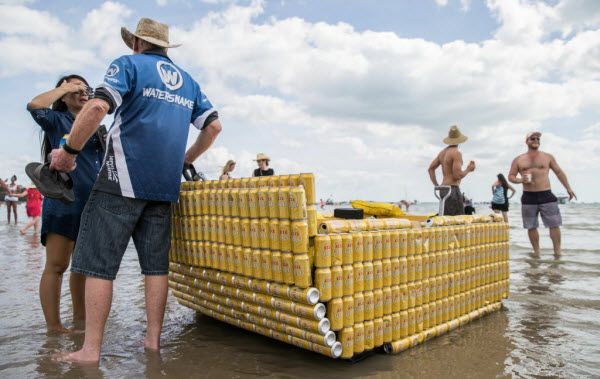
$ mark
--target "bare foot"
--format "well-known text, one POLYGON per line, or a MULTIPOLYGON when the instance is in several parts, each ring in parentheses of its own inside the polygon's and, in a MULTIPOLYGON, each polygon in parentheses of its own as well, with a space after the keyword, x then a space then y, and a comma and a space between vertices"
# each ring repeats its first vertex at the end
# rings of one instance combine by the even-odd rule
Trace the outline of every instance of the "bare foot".
POLYGON ((99 361, 99 356, 91 355, 87 355, 80 350, 72 353, 67 352, 63 352, 56 354, 52 355, 51 359, 63 363, 67 363, 84 364, 91 365, 89 364, 97 365, 99 361))
POLYGON ((48 327, 48 333, 69 334, 76 334, 75 332, 69 329, 68 329, 61 325, 62 326, 56 327, 48 327))
POLYGON ((159 351, 160 349, 160 345, 159 341, 154 342, 154 343, 149 341, 148 339, 145 339, 143 344, 145 349, 147 350, 154 351, 159 351))
POLYGON ((25 231, 22 229, 20 229, 19 232, 23 235, 25 235, 25 231))

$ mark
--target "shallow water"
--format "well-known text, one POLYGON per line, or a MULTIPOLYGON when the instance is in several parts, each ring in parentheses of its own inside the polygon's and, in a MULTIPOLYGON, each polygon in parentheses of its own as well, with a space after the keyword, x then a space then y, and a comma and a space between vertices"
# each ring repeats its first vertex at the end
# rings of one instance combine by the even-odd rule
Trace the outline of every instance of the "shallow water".
MULTIPOLYGON (((545 229, 540 229, 542 253, 538 256, 532 255, 525 230, 521 229, 520 210, 516 204, 509 213, 511 226, 511 296, 502 310, 395 356, 375 355, 355 364, 330 359, 211 319, 179 305, 173 296, 169 296, 160 354, 146 353, 141 345, 145 331, 143 283, 133 245, 128 249, 115 284, 115 296, 107 325, 101 361, 97 367, 84 367, 53 362, 49 358, 52 353, 80 348, 84 336, 47 335, 38 298, 38 285, 45 259, 44 250, 36 236, 20 236, 18 230, 26 222, 24 205, 19 205, 21 219, 18 226, 7 226, 4 218, 0 223, 0 274, 3 279, 0 283, 0 376, 5 377, 63 376, 68 377, 158 377, 167 376, 248 377, 252 376, 289 377, 309 376, 330 377, 409 377, 436 378, 449 376, 462 377, 600 377, 600 250, 598 246, 600 205, 561 205, 563 217, 563 256, 555 260, 552 254, 552 246, 545 229)), ((63 281, 62 316, 66 326, 72 327, 67 273, 63 281)), ((424 204, 411 207, 412 214, 426 214, 435 210, 436 206, 424 204)), ((5 206, 0 213, 4 217, 5 206)))

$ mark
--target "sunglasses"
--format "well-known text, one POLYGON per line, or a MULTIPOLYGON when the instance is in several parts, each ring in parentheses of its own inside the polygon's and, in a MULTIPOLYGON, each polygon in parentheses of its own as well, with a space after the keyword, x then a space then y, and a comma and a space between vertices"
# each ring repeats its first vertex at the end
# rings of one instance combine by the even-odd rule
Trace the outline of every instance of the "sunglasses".
POLYGON ((541 140, 540 137, 530 137, 529 140, 533 141, 537 141, 535 140, 539 141, 541 140))
MULTIPOLYGON (((94 89, 92 87, 86 86, 85 91, 89 98, 92 98, 94 95, 94 89)), ((83 91, 78 91, 74 93, 77 94, 81 94, 82 92, 83 91)))

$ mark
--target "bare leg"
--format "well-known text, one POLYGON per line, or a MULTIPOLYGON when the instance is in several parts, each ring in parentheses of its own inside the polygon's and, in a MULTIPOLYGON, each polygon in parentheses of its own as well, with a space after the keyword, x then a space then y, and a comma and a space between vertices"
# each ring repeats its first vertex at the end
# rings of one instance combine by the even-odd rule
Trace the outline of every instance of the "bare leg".
POLYGON ((14 216, 15 226, 17 223, 17 217, 18 219, 17 210, 17 205, 18 203, 16 202, 12 202, 12 204, 14 216))
POLYGON ((561 234, 560 227, 552 227, 554 228, 550 228, 550 237, 553 243, 554 255, 558 256, 562 256, 561 249, 561 234))
POLYGON ((30 228, 31 226, 36 225, 35 229, 37 233, 37 224, 39 221, 39 216, 32 218, 29 223, 27 223, 24 227, 19 230, 21 234, 25 234, 26 230, 30 228))
POLYGON ((39 291, 41 304, 47 324, 48 331, 70 332, 69 330, 63 327, 60 317, 60 297, 63 274, 68 267, 74 243, 72 240, 54 233, 48 233, 46 240, 46 262, 40 283, 39 291))
POLYGON ((508 223, 508 215, 506 211, 503 211, 502 213, 504 221, 504 222, 508 223))
POLYGON ((534 253, 539 254, 540 250, 539 245, 539 235, 538 230, 539 229, 536 228, 532 229, 528 229, 528 233, 529 239, 534 251, 534 253))
POLYGON ((85 290, 86 276, 78 273, 71 272, 70 275, 69 283, 71 295, 73 312, 73 319, 85 319, 85 290))
POLYGON ((39 228, 41 216, 36 216, 34 219, 35 223, 34 224, 34 234, 39 234, 39 228))
POLYGON ((54 357, 56 360, 83 363, 93 363, 99 361, 105 325, 111 306, 113 291, 113 281, 89 277, 86 280, 85 296, 86 302, 86 316, 85 339, 82 349, 73 353, 67 354, 63 353, 54 357))
POLYGON ((7 216, 8 224, 10 224, 11 213, 11 209, 10 202, 7 201, 6 203, 7 209, 7 216))
POLYGON ((155 276, 151 275, 147 275, 145 278, 145 292, 147 323, 147 332, 144 344, 144 348, 152 350, 158 350, 160 346, 160 337, 164 316, 168 291, 168 280, 166 275, 155 276))

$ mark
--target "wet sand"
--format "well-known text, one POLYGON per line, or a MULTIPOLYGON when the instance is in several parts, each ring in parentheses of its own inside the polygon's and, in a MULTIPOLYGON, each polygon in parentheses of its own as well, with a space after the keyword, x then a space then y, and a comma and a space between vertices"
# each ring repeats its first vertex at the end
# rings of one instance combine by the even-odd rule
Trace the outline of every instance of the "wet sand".
MULTIPOLYGON (((600 377, 600 250, 598 246, 600 205, 561 205, 563 217, 563 257, 553 258, 551 245, 546 229, 540 229, 542 251, 539 256, 532 254, 525 231, 521 228, 520 211, 517 205, 509 211, 511 227, 511 296, 502 310, 395 356, 378 354, 354 364, 328 358, 221 323, 179 305, 173 296, 169 296, 160 354, 145 352, 141 344, 145 331, 143 283, 133 245, 128 249, 115 285, 115 294, 106 332, 100 364, 94 368, 52 362, 50 355, 60 351, 77 349, 82 345, 83 335, 51 335, 46 332, 38 296, 38 286, 45 260, 38 236, 20 236, 18 229, 26 223, 24 205, 19 205, 21 219, 18 226, 7 226, 3 208, 0 212, 0 274, 3 279, 0 284, 0 374, 4 377, 62 376, 67 377, 177 377, 200 376, 225 378, 260 377, 404 377, 437 378, 450 376, 467 378, 494 377, 600 377)), ((72 324, 67 272, 63 281, 62 316, 66 326, 81 330, 84 326, 72 324)), ((425 214, 435 210, 436 205, 411 206, 411 214, 425 214)))

